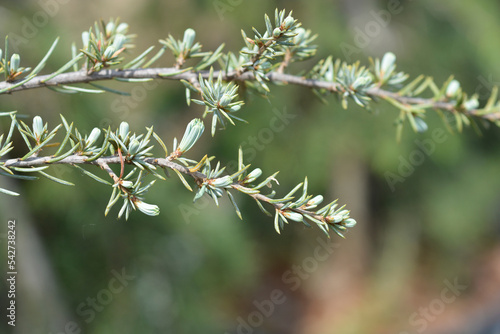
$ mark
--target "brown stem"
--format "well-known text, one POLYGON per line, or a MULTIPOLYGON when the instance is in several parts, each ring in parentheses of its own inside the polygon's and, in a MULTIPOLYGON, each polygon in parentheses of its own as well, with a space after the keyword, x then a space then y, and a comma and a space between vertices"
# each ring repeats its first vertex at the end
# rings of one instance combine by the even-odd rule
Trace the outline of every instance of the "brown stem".
MULTIPOLYGON (((50 75, 38 76, 29 81, 21 86, 15 87, 0 94, 8 94, 25 90, 51 86, 67 85, 97 81, 110 80, 116 78, 156 78, 174 80, 179 80, 183 79, 192 82, 197 79, 200 73, 203 79, 208 79, 210 75, 209 71, 194 72, 190 71, 169 76, 160 76, 178 71, 174 66, 172 68, 160 68, 138 69, 120 70, 106 69, 87 75, 86 71, 71 72, 61 74, 49 80, 45 81, 50 75)), ((400 95, 396 92, 389 91, 379 88, 372 88, 367 91, 368 95, 373 98, 391 98, 403 104, 412 105, 425 105, 433 109, 445 110, 449 112, 453 112, 457 111, 454 103, 443 101, 437 101, 433 99, 400 95)), ((267 74, 267 78, 270 82, 281 83, 285 83, 307 87, 315 89, 324 89, 333 92, 340 92, 342 89, 338 83, 306 78, 299 76, 282 73, 272 72, 267 74)), ((225 72, 223 70, 221 74, 224 81, 251 81, 255 80, 255 75, 250 71, 243 73, 238 73, 237 71, 225 72)), ((482 114, 480 109, 473 109, 471 110, 459 110, 466 115, 484 119, 494 122, 500 120, 500 112, 482 114)), ((15 83, 4 82, 0 82, 0 91, 12 87, 15 83)), ((212 77, 216 79, 221 71, 214 71, 212 77)))
POLYGON ((283 60, 277 70, 277 73, 283 74, 285 69, 287 68, 290 63, 290 62, 293 57, 293 53, 288 49, 287 49, 283 60))
MULTIPOLYGON (((120 179, 109 166, 109 164, 121 164, 123 163, 132 164, 131 161, 122 160, 120 156, 117 155, 102 157, 90 162, 86 161, 87 157, 79 155, 71 155, 52 164, 67 164, 71 165, 80 164, 96 165, 108 173, 115 183, 120 182, 120 179)), ((167 168, 178 171, 193 178, 199 187, 208 176, 200 172, 192 172, 187 168, 166 158, 155 158, 151 157, 142 159, 149 164, 163 168, 167 168)), ((31 167, 46 166, 53 157, 48 156, 46 157, 31 157, 24 160, 14 159, 4 160, 0 160, 0 164, 6 167, 31 167)), ((247 194, 255 199, 272 205, 275 209, 280 210, 284 205, 280 203, 272 203, 272 199, 260 193, 247 194)), ((324 217, 313 212, 300 208, 294 208, 289 210, 302 214, 311 216, 321 221, 325 221, 324 217)), ((236 181, 230 187, 238 191, 248 189, 236 181)))

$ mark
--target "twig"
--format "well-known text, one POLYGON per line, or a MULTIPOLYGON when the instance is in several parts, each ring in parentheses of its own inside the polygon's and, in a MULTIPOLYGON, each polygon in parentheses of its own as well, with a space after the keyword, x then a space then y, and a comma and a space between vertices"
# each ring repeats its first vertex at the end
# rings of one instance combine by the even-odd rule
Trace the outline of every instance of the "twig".
MULTIPOLYGON (((89 83, 95 81, 111 80, 115 78, 151 78, 158 79, 179 80, 183 79, 192 82, 196 82, 200 73, 203 79, 209 79, 210 71, 204 71, 196 72, 190 71, 173 75, 165 76, 166 74, 179 72, 174 66, 169 68, 159 68, 116 70, 108 69, 99 71, 88 75, 85 71, 71 72, 61 74, 49 80, 45 81, 50 75, 38 76, 20 86, 11 89, 1 94, 13 93, 26 90, 52 86, 77 84, 82 83, 89 83)), ((449 112, 456 112, 456 106, 453 102, 439 101, 429 98, 414 97, 401 95, 396 92, 389 91, 378 88, 371 88, 366 92, 370 97, 385 99, 390 98, 406 105, 426 105, 433 109, 445 110, 449 112)), ((305 78, 301 76, 292 75, 283 73, 273 72, 267 74, 267 78, 270 82, 281 83, 285 83, 307 87, 314 89, 323 89, 337 93, 341 91, 341 86, 337 83, 305 78)), ((239 73, 236 71, 226 72, 222 71, 222 79, 225 81, 243 81, 247 80, 251 81, 255 80, 255 75, 251 71, 243 73, 239 73)), ((470 110, 459 110, 466 115, 484 119, 494 122, 500 120, 500 112, 481 114, 480 109, 472 109, 470 110)), ((13 86, 17 83, 15 82, 11 83, 5 82, 0 82, 0 90, 13 86)), ((213 71, 213 77, 216 79, 221 71, 213 71)))
MULTIPOLYGON (((120 179, 110 167, 109 164, 132 164, 132 162, 124 160, 118 155, 102 157, 90 162, 86 161, 88 157, 75 154, 53 163, 49 163, 53 156, 37 157, 31 157, 24 160, 16 159, 0 160, 0 165, 7 167, 22 167, 24 168, 46 166, 49 164, 64 164, 68 165, 83 164, 98 166, 109 174, 115 183, 119 183, 120 179)), ((193 178, 198 185, 202 183, 202 181, 207 179, 206 175, 200 172, 192 172, 188 168, 181 165, 166 158, 156 158, 150 157, 143 160, 149 164, 163 168, 167 168, 178 171, 193 178)), ((255 199, 272 205, 276 210, 280 210, 284 204, 280 203, 273 203, 272 199, 260 193, 250 193, 249 196, 255 199)), ((325 221, 325 217, 314 212, 299 208, 289 208, 286 210, 291 210, 301 214, 308 215, 321 221, 325 221)), ((235 181, 229 186, 235 190, 248 189, 237 181, 235 181)))

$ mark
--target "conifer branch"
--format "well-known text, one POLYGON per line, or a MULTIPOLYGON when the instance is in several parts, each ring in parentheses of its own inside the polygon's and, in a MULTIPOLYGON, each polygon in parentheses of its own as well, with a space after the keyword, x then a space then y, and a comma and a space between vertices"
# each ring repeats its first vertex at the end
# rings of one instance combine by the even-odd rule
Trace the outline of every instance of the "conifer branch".
MULTIPOLYGON (((359 62, 348 64, 330 56, 317 62, 308 72, 300 75, 291 73, 293 63, 310 59, 315 55, 317 46, 312 44, 316 37, 290 14, 276 10, 273 23, 266 14, 264 33, 253 27, 253 38, 242 31, 244 45, 237 53, 223 52, 224 44, 212 51, 203 51, 193 29, 187 28, 181 41, 171 35, 160 41, 161 49, 153 55, 153 45, 131 60, 125 61, 124 53, 132 47, 134 35, 128 33, 128 25, 114 20, 99 24, 82 33, 82 47, 71 46, 72 58, 55 72, 45 75, 39 75, 58 44, 57 38, 40 62, 33 68, 21 66, 21 56, 17 54, 9 55, 7 37, 4 50, 0 49, 0 71, 4 76, 4 81, 0 83, 0 94, 11 94, 31 89, 46 88, 62 93, 112 93, 127 94, 94 82, 103 81, 138 82, 160 79, 180 81, 186 88, 186 104, 195 103, 204 106, 203 119, 210 115, 212 136, 229 123, 235 125, 235 121, 245 121, 237 115, 244 103, 238 95, 241 86, 265 96, 270 92, 270 84, 283 85, 296 85, 309 88, 325 103, 329 95, 337 96, 345 109, 351 101, 368 110, 379 100, 386 101, 399 111, 396 134, 400 137, 404 123, 408 122, 416 132, 427 131, 426 110, 436 110, 447 124, 451 122, 443 113, 451 114, 459 131, 466 125, 491 122, 500 126, 500 102, 497 98, 498 88, 494 87, 485 106, 480 107, 477 95, 470 96, 462 91, 459 82, 451 77, 441 85, 436 84, 432 78, 421 75, 409 82, 407 74, 396 71, 396 56, 388 51, 381 59, 370 59, 370 66, 362 66, 359 62), (157 67, 153 66, 164 54, 169 49, 174 59, 172 67, 157 67)), ((10 116, 11 124, 8 134, 0 134, 0 175, 32 180, 37 173, 66 186, 72 183, 47 174, 45 170, 55 164, 71 165, 96 181, 111 186, 112 192, 105 214, 119 201, 124 200, 118 215, 127 218, 131 212, 137 209, 148 215, 160 214, 157 206, 143 202, 144 195, 156 181, 165 179, 157 170, 172 170, 188 190, 194 190, 184 176, 191 178, 196 186, 194 201, 207 194, 218 204, 218 199, 226 193, 240 218, 241 213, 230 191, 242 192, 253 198, 264 213, 273 216, 261 203, 269 204, 274 210, 274 225, 278 234, 289 219, 308 225, 313 222, 326 233, 331 229, 339 234, 356 223, 349 215, 349 211, 333 202, 318 210, 313 210, 323 199, 322 195, 312 196, 307 193, 307 178, 282 198, 277 198, 272 186, 276 173, 255 185, 262 172, 258 167, 249 172, 250 165, 244 165, 240 148, 238 170, 229 176, 219 162, 213 169, 210 162, 215 158, 205 155, 199 162, 183 156, 196 142, 205 130, 202 119, 195 119, 190 122, 180 143, 175 138, 170 155, 161 138, 150 128, 143 134, 131 133, 128 123, 122 122, 117 130, 94 128, 90 134, 83 135, 61 115, 62 123, 50 131, 39 116, 34 117, 32 127, 17 119, 15 112, 0 112, 0 116, 10 116), (11 137, 16 129, 24 141, 27 151, 23 157, 7 159, 7 154, 15 147, 11 137), (98 166, 108 174, 112 182, 105 180, 82 167, 86 165, 98 166), (165 154, 153 154, 150 142, 153 137, 165 154), (52 141, 60 129, 66 132, 60 143, 52 141), (96 145, 101 132, 106 133, 102 144, 96 145), (266 195, 260 191, 265 186, 271 188, 271 193, 266 195), (53 154, 46 153, 52 145, 58 148, 53 154), (302 188, 302 195, 297 199, 293 194, 302 188), (113 164, 120 166, 119 174, 112 169, 113 164), (146 177, 154 177, 153 181, 145 183, 146 177)), ((0 192, 11 195, 19 195, 1 188, 0 192)))
MULTIPOLYGON (((117 79, 159 79, 196 82, 199 76, 204 79, 216 78, 220 75, 223 81, 228 82, 234 81, 238 82, 255 80, 255 75, 251 72, 239 73, 235 71, 228 72, 220 71, 202 71, 198 72, 190 71, 180 73, 176 67, 161 68, 133 69, 126 70, 105 69, 89 74, 83 71, 64 73, 47 80, 51 75, 38 76, 17 87, 15 82, 0 82, 0 94, 10 94, 21 91, 46 87, 78 84, 117 79)), ((430 109, 436 109, 451 112, 461 112, 468 116, 480 118, 493 122, 500 121, 500 109, 490 113, 484 113, 484 109, 477 108, 462 110, 457 110, 456 103, 426 98, 403 95, 399 93, 379 88, 370 88, 365 93, 372 98, 391 99, 409 107, 417 107, 424 106, 430 109)), ((282 84, 290 84, 320 90, 325 90, 335 93, 343 93, 342 84, 283 73, 273 72, 266 75, 266 79, 271 83, 282 84)))

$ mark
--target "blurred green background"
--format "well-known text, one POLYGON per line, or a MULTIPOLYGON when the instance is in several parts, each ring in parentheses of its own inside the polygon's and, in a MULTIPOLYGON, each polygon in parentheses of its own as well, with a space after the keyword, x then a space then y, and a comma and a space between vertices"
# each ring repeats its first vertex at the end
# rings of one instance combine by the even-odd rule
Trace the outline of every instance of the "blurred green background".
MULTIPOLYGON (((226 163, 236 159, 239 145, 248 152, 246 160, 269 175, 278 170, 282 195, 308 175, 310 191, 347 204, 358 224, 343 240, 333 234, 330 241, 317 230, 293 223, 277 236, 271 219, 263 215, 252 201, 239 195, 244 221, 239 221, 227 199, 218 207, 206 199, 192 205, 192 196, 175 177, 156 184, 146 199, 160 206, 161 216, 151 218, 135 212, 129 221, 116 220, 117 209, 103 217, 110 190, 68 167, 57 167, 51 173, 77 184, 67 188, 43 178, 36 182, 16 182, 2 178, 0 185, 23 193, 18 199, 0 195, 2 269, 6 262, 6 223, 9 218, 17 218, 18 234, 17 327, 6 325, 7 281, 0 281, 2 316, 0 333, 293 333, 498 333, 500 313, 500 161, 499 128, 489 127, 480 137, 469 128, 462 134, 447 133, 439 143, 433 139, 432 130, 447 131, 433 111, 427 118, 430 130, 419 135, 406 128, 401 143, 396 143, 394 124, 397 111, 383 103, 377 104, 371 113, 353 106, 344 111, 333 97, 329 105, 322 105, 309 90, 299 87, 273 87, 270 101, 248 95, 241 116, 250 122, 218 132, 213 141, 207 132, 189 155, 197 160, 207 153, 226 163), (281 131, 269 131, 276 113, 291 115, 281 131), (387 173, 399 174, 408 167, 402 182, 388 184, 387 173), (426 143, 429 150, 426 154, 419 144, 426 143)), ((290 67, 292 73, 309 68, 327 55, 368 64, 368 56, 379 57, 389 50, 397 55, 399 68, 413 76, 426 73, 442 83, 453 73, 467 92, 478 92, 483 103, 494 85, 500 81, 498 32, 500 28, 500 3, 492 0, 462 1, 385 1, 363 0, 323 1, 239 1, 235 0, 133 1, 84 1, 66 0, 0 1, 0 37, 8 34, 15 42, 24 66, 37 64, 56 36, 62 38, 45 71, 54 70, 70 58, 70 42, 81 43, 79 35, 97 19, 119 17, 138 35, 133 56, 171 34, 180 39, 186 27, 194 28, 206 51, 226 42, 226 50, 237 51, 242 45, 240 30, 264 29, 264 13, 273 14, 275 7, 292 10, 303 26, 318 34, 319 53, 313 60, 290 67)), ((153 124, 166 143, 181 135, 190 119, 201 116, 202 108, 186 106, 182 84, 161 80, 153 90, 141 83, 118 86, 132 93, 130 99, 112 95, 62 95, 46 90, 33 90, 0 97, 0 111, 16 110, 30 117, 40 115, 53 126, 62 114, 84 131, 128 121, 135 132, 153 124)), ((175 60, 166 55, 157 65, 170 67, 175 60)))

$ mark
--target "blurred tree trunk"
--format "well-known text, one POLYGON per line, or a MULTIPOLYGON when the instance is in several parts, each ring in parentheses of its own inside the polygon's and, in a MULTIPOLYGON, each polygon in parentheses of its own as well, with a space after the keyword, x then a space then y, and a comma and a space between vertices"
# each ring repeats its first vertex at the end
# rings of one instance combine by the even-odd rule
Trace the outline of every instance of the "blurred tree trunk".
MULTIPOLYGON (((51 263, 47 255, 42 242, 34 226, 34 220, 31 216, 22 196, 14 197, 3 195, 0 204, 2 225, 6 226, 7 220, 16 219, 16 269, 17 273, 16 286, 16 325, 13 333, 21 333, 58 332, 63 331, 65 326, 71 319, 62 300, 58 282, 52 268, 51 263)), ((5 187, 19 193, 18 184, 11 179, 4 177, 5 187)))
POLYGON ((344 156, 337 156, 331 174, 340 176, 332 180, 330 193, 334 196, 327 197, 339 198, 339 205, 347 204, 358 224, 346 234, 346 240, 341 239, 332 233, 332 242, 338 245, 333 254, 321 267, 317 274, 308 282, 307 291, 309 303, 305 314, 302 333, 309 333, 323 332, 330 327, 337 317, 342 317, 343 312, 348 312, 352 307, 356 307, 363 292, 364 281, 367 274, 370 250, 369 228, 370 222, 368 195, 368 170, 364 163, 355 156, 348 155, 344 156))

